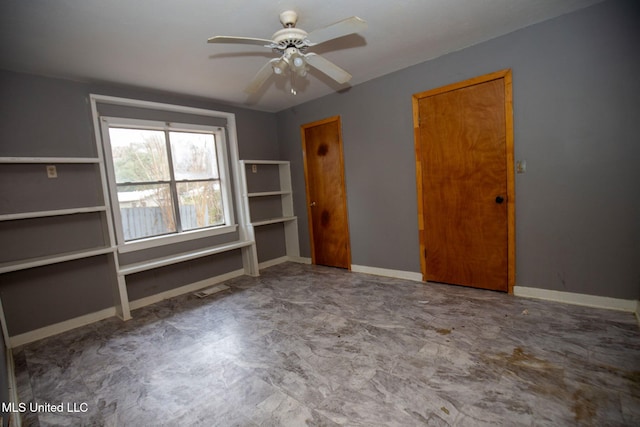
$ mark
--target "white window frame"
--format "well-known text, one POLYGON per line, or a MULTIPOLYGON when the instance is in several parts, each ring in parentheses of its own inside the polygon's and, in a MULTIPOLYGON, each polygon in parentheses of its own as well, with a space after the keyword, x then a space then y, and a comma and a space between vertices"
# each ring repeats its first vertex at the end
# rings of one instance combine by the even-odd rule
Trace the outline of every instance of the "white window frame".
POLYGON ((141 101, 92 95, 94 121, 101 129, 95 133, 100 136, 104 157, 104 162, 108 182, 111 210, 114 220, 114 228, 118 252, 123 253, 135 251, 212 236, 234 232, 238 229, 238 225, 235 221, 235 210, 233 194, 237 192, 237 172, 233 166, 238 162, 237 145, 235 129, 235 116, 230 113, 223 113, 207 110, 141 101), (178 232, 160 236, 156 236, 125 242, 115 179, 115 171, 112 159, 109 135, 109 126, 141 127, 145 129, 152 129, 178 131, 211 131, 215 133, 218 164, 225 221, 224 225, 210 227, 178 232), (227 118, 228 142, 225 130, 218 126, 209 126, 115 117, 99 117, 95 106, 96 102, 109 103, 147 108, 153 107, 159 110, 165 110, 227 118), (234 188, 231 187, 231 176, 233 176, 234 188))

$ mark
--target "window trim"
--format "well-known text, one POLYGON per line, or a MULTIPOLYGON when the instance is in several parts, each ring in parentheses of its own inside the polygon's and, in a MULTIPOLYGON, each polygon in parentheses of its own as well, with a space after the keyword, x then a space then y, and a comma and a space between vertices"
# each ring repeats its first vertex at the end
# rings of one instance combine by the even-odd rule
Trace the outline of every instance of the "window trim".
POLYGON ((223 234, 234 232, 239 228, 235 220, 231 181, 231 174, 229 170, 229 162, 234 162, 228 155, 226 132, 221 126, 209 126, 193 124, 168 122, 120 117, 99 116, 102 147, 105 153, 104 160, 107 171, 107 176, 112 213, 114 221, 115 236, 119 253, 126 253, 166 245, 223 234), (178 231, 168 234, 133 240, 129 242, 125 241, 117 193, 117 187, 109 134, 109 126, 147 129, 152 130, 210 132, 214 134, 216 139, 216 153, 218 160, 218 172, 224 210, 225 224, 223 225, 184 231, 178 231))

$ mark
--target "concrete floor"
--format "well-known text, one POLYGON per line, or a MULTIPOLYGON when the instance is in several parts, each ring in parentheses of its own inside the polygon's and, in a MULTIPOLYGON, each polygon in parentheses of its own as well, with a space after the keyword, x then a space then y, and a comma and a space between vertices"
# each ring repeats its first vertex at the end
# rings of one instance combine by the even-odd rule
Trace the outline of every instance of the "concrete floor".
POLYGON ((203 299, 186 295, 135 311, 133 321, 107 320, 18 348, 14 351, 20 399, 27 405, 23 425, 160 426, 358 426, 485 425, 526 426, 549 425, 640 425, 640 330, 633 314, 526 299, 490 291, 385 278, 323 267, 286 263, 262 271, 260 278, 242 277, 226 282, 230 289, 203 299), (39 403, 40 412, 30 412, 29 404, 39 403))

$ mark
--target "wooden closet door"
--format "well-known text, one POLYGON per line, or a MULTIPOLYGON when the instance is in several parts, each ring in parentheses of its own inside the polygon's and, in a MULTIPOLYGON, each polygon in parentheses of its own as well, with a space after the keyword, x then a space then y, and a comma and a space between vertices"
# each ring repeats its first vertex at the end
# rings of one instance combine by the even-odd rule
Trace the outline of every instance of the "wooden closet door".
POLYGON ((351 260, 344 171, 340 118, 336 116, 301 126, 305 171, 305 178, 307 195, 309 228, 311 241, 312 263, 317 264, 350 269, 351 260))
POLYGON ((508 182, 507 133, 507 108, 504 77, 475 82, 422 96, 417 100, 419 129, 417 140, 421 177, 422 233, 424 280, 455 284, 504 291, 509 291, 510 249, 509 203, 512 203, 508 182))

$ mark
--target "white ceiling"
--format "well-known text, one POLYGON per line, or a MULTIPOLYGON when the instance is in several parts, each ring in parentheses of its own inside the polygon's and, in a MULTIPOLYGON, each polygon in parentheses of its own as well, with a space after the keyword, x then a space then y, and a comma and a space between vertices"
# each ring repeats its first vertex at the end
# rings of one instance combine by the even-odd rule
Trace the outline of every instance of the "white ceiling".
POLYGON ((505 34, 517 29, 596 3, 601 0, 0 0, 0 68, 91 82, 112 82, 204 97, 266 111, 278 111, 480 42, 505 34), (291 9, 299 13, 298 27, 310 32, 355 14, 368 22, 368 29, 361 33, 336 39, 309 50, 320 54, 354 75, 350 83, 340 86, 316 72, 311 72, 300 85, 296 97, 288 93, 288 81, 272 76, 257 95, 249 97, 243 90, 263 64, 274 56, 269 49, 258 46, 207 44, 207 39, 213 35, 245 36, 268 39, 280 28, 279 13, 291 9))

